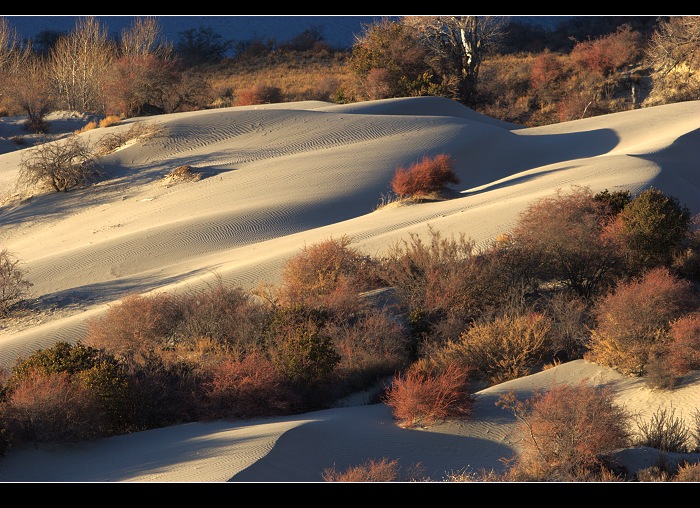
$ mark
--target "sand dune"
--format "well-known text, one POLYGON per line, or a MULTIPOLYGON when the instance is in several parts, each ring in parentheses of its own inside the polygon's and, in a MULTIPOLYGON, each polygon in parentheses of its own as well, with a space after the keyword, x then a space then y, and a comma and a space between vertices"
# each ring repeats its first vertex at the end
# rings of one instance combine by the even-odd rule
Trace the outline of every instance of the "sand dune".
MULTIPOLYGON (((700 101, 665 105, 528 129, 483 116, 447 98, 419 97, 339 105, 316 101, 218 109, 134 119, 108 129, 127 129, 137 120, 161 124, 164 132, 148 142, 129 145, 100 160, 105 178, 89 188, 19 200, 15 186, 22 150, 0 154, 0 243, 21 259, 33 284, 33 296, 56 309, 34 320, 0 328, 0 366, 10 367, 16 359, 59 340, 79 340, 88 321, 128 294, 196 287, 217 278, 245 288, 277 282, 283 263, 306 245, 347 234, 358 249, 376 256, 411 233, 426 235, 429 225, 447 235, 464 232, 481 247, 514 225, 520 212, 537 199, 574 186, 586 186, 595 191, 625 189, 635 193, 652 186, 678 198, 694 214, 700 212, 700 101), (415 205, 377 207, 387 195, 395 169, 440 152, 453 156, 459 180, 456 199, 415 205), (201 180, 172 183, 164 179, 172 170, 184 164, 201 173, 201 180)), ((384 405, 337 408, 296 417, 237 423, 192 424, 73 446, 14 452, 0 460, 0 481, 319 481, 323 467, 353 465, 371 456, 393 456, 425 464, 433 475, 466 467, 498 467, 499 459, 513 450, 509 423, 493 404, 493 394, 505 387, 494 387, 479 393, 480 408, 474 421, 414 431, 396 428, 384 405), (124 447, 131 444, 139 451, 127 454, 124 447)), ((620 399, 638 410, 669 402, 646 389, 603 368, 579 360, 511 383, 529 391, 546 385, 555 375, 566 381, 589 375, 616 383, 620 399)), ((673 406, 696 407, 700 384, 692 378, 673 406)), ((17 125, 0 118, 0 136, 8 138, 17 125)), ((96 129, 80 135, 94 140, 106 130, 96 129)))

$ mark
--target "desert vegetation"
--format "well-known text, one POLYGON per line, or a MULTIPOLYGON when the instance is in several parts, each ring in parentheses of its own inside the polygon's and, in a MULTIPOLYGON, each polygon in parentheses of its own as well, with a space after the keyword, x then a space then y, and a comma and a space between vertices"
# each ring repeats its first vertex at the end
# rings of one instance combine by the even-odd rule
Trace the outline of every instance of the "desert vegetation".
MULTIPOLYGON (((264 285, 252 292, 218 282, 202 289, 179 293, 134 294, 113 305, 103 316, 92 321, 86 336, 71 344, 62 342, 19 360, 2 378, 0 413, 3 449, 35 442, 89 439, 198 420, 294 414, 327 407, 348 394, 379 388, 375 399, 387 404, 401 427, 429 426, 450 419, 469 419, 475 390, 536 372, 559 362, 585 358, 646 381, 652 388, 669 390, 698 363, 697 338, 700 278, 678 268, 678 257, 698 246, 682 205, 656 188, 634 195, 574 187, 534 202, 523 211, 513 233, 478 252, 466 236, 447 238, 431 227, 426 238, 415 235, 393 246, 384 257, 370 257, 354 249, 350 237, 333 238, 305 247, 287 261, 279 286, 264 285), (669 214, 681 228, 642 268, 623 254, 611 262, 604 249, 627 240, 625 228, 613 227, 620 217, 644 217, 645 227, 634 231, 655 237, 654 223, 667 232, 669 214), (379 307, 367 296, 378 290, 392 290, 394 304, 379 307), (586 240, 573 243, 567 224, 575 216, 573 232, 586 240), (672 208, 650 207, 650 196, 672 208)), ((699 428, 688 428, 672 414, 660 413, 648 423, 637 422, 614 404, 609 393, 583 384, 579 386, 555 386, 525 402, 506 395, 499 402, 522 422, 526 446, 501 475, 492 471, 455 475, 452 481, 588 480, 624 479, 608 459, 612 449, 639 445, 686 451, 698 449, 699 428)), ((328 481, 404 475, 397 464, 372 462, 347 472, 327 471, 328 481)), ((16 261, 9 257, 6 272, 19 286, 4 303, 7 312, 20 301, 29 284, 16 261)), ((667 480, 680 473, 665 471, 667 480)))
POLYGON ((131 117, 211 108, 306 100, 319 100, 341 103, 397 97, 429 95, 448 97, 489 116, 529 127, 649 106, 698 99, 698 17, 596 16, 563 21, 554 31, 492 16, 408 16, 396 21, 383 20, 363 28, 351 48, 332 48, 318 30, 308 29, 288 41, 255 39, 234 44, 207 27, 184 31, 175 43, 163 37, 157 17, 137 18, 132 26, 113 39, 94 17, 80 18, 72 32, 43 38, 41 43, 20 39, 6 18, 0 22, 1 109, 8 115, 27 115, 27 130, 36 133, 47 132, 46 113, 59 108, 103 116, 131 117))
MULTIPOLYGON (((447 238, 431 227, 426 237, 415 234, 392 246, 382 258, 355 251, 348 236, 305 246, 285 265, 279 287, 264 285, 252 292, 218 282, 197 292, 130 294, 90 324, 88 334, 74 343, 61 342, 19 360, 8 372, 0 373, 0 452, 32 443, 94 439, 192 421, 294 414, 326 408, 353 392, 374 389, 402 427, 427 426, 449 419, 469 419, 475 390, 524 376, 565 360, 586 359, 642 379, 655 389, 672 390, 680 378, 700 365, 699 323, 700 241, 696 218, 675 198, 653 187, 636 195, 575 187, 529 204, 513 228, 479 251, 465 234, 447 238), (373 291, 391 291, 395 304, 381 307, 371 304, 373 291)), ((671 18, 636 28, 627 23, 579 42, 542 38, 546 47, 523 53, 502 24, 464 17, 451 23, 434 18, 370 26, 350 51, 333 50, 315 32, 274 47, 259 40, 241 46, 233 60, 221 57, 228 46, 208 30, 187 33, 176 47, 160 39, 157 19, 141 19, 117 41, 109 40, 94 19, 88 17, 41 55, 20 42, 4 20, 0 24, 1 105, 7 114, 27 114, 29 132, 46 132, 45 115, 54 107, 94 113, 105 119, 58 141, 48 139, 27 150, 20 169, 20 182, 65 193, 97 178, 98 159, 131 141, 144 141, 158 133, 158 123, 134 122, 129 129, 109 130, 88 146, 84 131, 111 126, 129 117, 197 109, 314 99, 339 102, 416 95, 443 95, 495 118, 532 126, 674 101, 698 99, 697 44, 683 45, 698 32, 697 19, 671 18), (456 30, 467 30, 473 44, 461 46, 448 36, 456 30), (68 83, 73 63, 81 67, 81 83, 68 83), (305 75, 293 85, 280 77, 305 75), (32 84, 13 94, 19 79, 32 84), (454 62, 472 60, 467 70, 454 62)), ((684 452, 700 449, 700 419, 689 429, 671 413, 660 412, 649 422, 639 422, 615 405, 610 393, 583 383, 579 386, 556 386, 525 401, 506 395, 497 404, 512 411, 521 425, 524 449, 509 461, 506 472, 455 472, 451 481, 600 481, 628 479, 608 459, 616 447, 645 446, 684 452)), ((396 197, 418 201, 438 197, 458 181, 449 154, 438 154, 397 170, 391 185, 396 197)), ((0 318, 8 316, 29 297, 30 276, 4 248, 0 253, 0 318)), ((422 478, 419 467, 405 472, 396 462, 373 460, 344 472, 326 470, 326 481, 391 481, 422 478)), ((641 481, 684 481, 698 477, 698 464, 684 464, 674 469, 659 466, 634 479, 641 481)), ((172 176, 192 177, 191 167, 174 168, 172 176)))

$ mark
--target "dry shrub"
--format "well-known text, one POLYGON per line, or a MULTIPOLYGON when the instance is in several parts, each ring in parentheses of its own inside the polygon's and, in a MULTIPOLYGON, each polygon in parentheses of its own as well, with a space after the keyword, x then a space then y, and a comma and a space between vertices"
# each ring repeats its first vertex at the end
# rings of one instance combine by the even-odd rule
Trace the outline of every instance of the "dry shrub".
POLYGON ((532 270, 542 282, 562 282, 583 298, 589 298, 601 288, 606 289, 622 260, 611 240, 603 236, 604 227, 611 219, 611 212, 604 201, 595 197, 589 187, 574 187, 570 193, 565 194, 558 190, 555 195, 543 198, 528 206, 521 214, 517 224, 512 232, 509 247, 523 258, 523 264, 532 264, 532 260, 537 261, 532 270))
POLYGON ((262 334, 261 330, 267 321, 269 313, 261 303, 240 287, 228 287, 220 281, 201 290, 187 292, 177 299, 181 314, 176 333, 178 340, 188 342, 194 338, 208 338, 233 350, 241 352, 250 350, 256 347, 262 334))
POLYGON ((511 410, 519 421, 518 432, 522 439, 518 456, 511 466, 510 474, 523 480, 542 481, 585 481, 599 478, 602 473, 609 475, 609 457, 615 450, 628 446, 629 436, 627 431, 629 416, 625 410, 614 402, 614 395, 611 389, 605 386, 599 387, 589 385, 585 379, 574 385, 558 384, 523 401, 517 399, 515 392, 509 392, 499 398, 497 405, 511 410))
POLYGON ((96 121, 90 121, 85 125, 81 128, 75 131, 75 134, 79 134, 85 132, 95 129, 98 125, 96 121))
POLYGON ((525 314, 512 316, 508 315, 497 317, 492 320, 476 323, 462 333, 458 339, 449 341, 443 348, 433 353, 432 358, 442 364, 456 363, 469 366, 473 371, 473 377, 487 381, 493 385, 531 374, 536 366, 541 363, 550 349, 549 340, 551 321, 544 314, 531 312, 525 314))
POLYGON ((280 301, 285 305, 304 305, 314 308, 323 307, 351 314, 360 307, 360 293, 376 287, 371 259, 350 246, 351 238, 346 235, 338 239, 332 238, 303 248, 301 252, 287 261, 283 269, 281 286, 279 290, 280 301))
POLYGON ((391 460, 384 458, 379 460, 369 459, 362 464, 357 466, 352 466, 341 472, 337 471, 335 467, 324 469, 322 476, 323 480, 327 482, 394 482, 421 481, 422 473, 422 468, 420 464, 417 464, 403 472, 398 459, 391 460))
POLYGON ((420 360, 410 366, 405 374, 396 376, 384 396, 384 403, 390 407, 393 415, 401 427, 407 428, 419 426, 428 426, 450 418, 465 418, 472 414, 474 399, 468 391, 469 369, 460 365, 452 364, 439 369, 434 365, 425 360, 420 360))
POLYGON ((575 45, 570 54, 571 61, 581 69, 587 72, 594 72, 603 77, 607 76, 620 67, 635 62, 641 51, 640 34, 632 29, 630 25, 622 25, 614 33, 591 40, 580 42, 575 45))
POLYGON ((381 277, 385 284, 394 287, 399 301, 408 312, 415 331, 427 334, 435 343, 459 335, 470 321, 504 304, 518 287, 510 281, 497 256, 483 257, 474 253, 474 242, 461 233, 458 237, 445 238, 436 230, 429 226, 429 242, 425 242, 419 235, 412 233, 410 241, 398 242, 390 246, 388 253, 380 262, 381 277))
POLYGON ((675 409, 660 407, 652 414, 650 419, 645 419, 640 416, 636 417, 636 421, 638 428, 638 436, 636 446, 648 446, 666 452, 688 453, 691 449, 692 434, 682 418, 675 416, 675 409))
POLYGON ((102 136, 97 142, 95 146, 95 155, 100 156, 107 155, 130 143, 141 142, 147 141, 163 133, 164 129, 163 125, 159 123, 140 121, 132 124, 128 129, 117 132, 110 132, 102 136))
POLYGON ((406 365, 409 360, 412 348, 405 325, 395 319, 387 309, 370 309, 355 320, 331 323, 326 326, 326 331, 333 339, 334 347, 341 359, 336 368, 338 377, 357 382, 362 387, 368 382, 375 382, 378 378, 392 374, 406 365))
POLYGON ((289 414, 294 412, 298 403, 297 398, 280 372, 276 369, 271 360, 261 353, 254 352, 239 358, 229 357, 218 364, 208 372, 209 379, 203 383, 200 414, 207 419, 232 418, 248 418, 289 414))
POLYGON ((132 360, 159 345, 165 344, 174 334, 181 315, 181 310, 173 296, 164 293, 147 296, 137 294, 127 296, 115 305, 110 307, 104 315, 88 322, 88 336, 84 339, 86 343, 98 348, 103 348, 117 356, 132 360))
POLYGON ((112 126, 121 123, 122 118, 116 115, 107 115, 106 117, 100 120, 99 125, 100 128, 104 128, 112 126))
POLYGON ((25 298, 29 296, 29 291, 32 284, 27 280, 25 271, 20 267, 20 261, 13 256, 7 249, 0 250, 0 318, 7 317, 14 308, 23 302, 25 298))
POLYGON ((68 372, 44 372, 34 371, 22 378, 9 394, 3 413, 4 419, 15 444, 31 442, 69 441, 94 438, 101 435, 105 416, 100 406, 85 386, 77 380, 73 380, 68 372))
POLYGON ((670 324, 669 335, 670 340, 667 346, 667 355, 668 365, 676 376, 683 376, 692 370, 700 369, 700 312, 696 311, 676 319, 670 324))
POLYGON ((239 90, 235 102, 235 106, 244 106, 277 103, 282 102, 282 92, 279 87, 271 85, 258 83, 251 87, 239 90))
POLYGON ((689 281, 678 278, 666 268, 655 268, 634 279, 618 282, 617 287, 601 298, 594 305, 593 312, 595 323, 586 357, 590 360, 613 368, 622 373, 640 376, 644 375, 650 359, 663 345, 670 322, 684 314, 695 306, 697 301, 689 281))
POLYGON ((202 179, 202 173, 194 170, 191 166, 187 165, 182 165, 184 166, 179 166, 171 171, 170 173, 165 176, 164 180, 166 184, 171 183, 182 181, 196 181, 202 179))
POLYGON ((671 481, 678 482, 700 482, 700 463, 696 462, 694 463, 684 462, 678 466, 677 471, 675 475, 671 481))
POLYGON ((85 185, 98 175, 95 165, 94 155, 90 146, 76 134, 71 134, 67 137, 53 141, 40 143, 29 149, 23 154, 18 175, 18 182, 29 187, 40 185, 48 186, 57 192, 66 192, 74 188, 85 185))
POLYGON ((398 167, 391 182, 391 188, 393 192, 402 197, 427 197, 433 194, 444 190, 449 183, 458 184, 459 180, 454 170, 455 163, 449 154, 440 154, 433 157, 425 155, 421 161, 411 164, 406 168, 398 167))
POLYGON ((545 299, 544 311, 549 317, 551 321, 550 346, 551 351, 554 356, 565 360, 580 359, 586 351, 589 337, 589 305, 583 298, 566 291, 558 291, 545 299))

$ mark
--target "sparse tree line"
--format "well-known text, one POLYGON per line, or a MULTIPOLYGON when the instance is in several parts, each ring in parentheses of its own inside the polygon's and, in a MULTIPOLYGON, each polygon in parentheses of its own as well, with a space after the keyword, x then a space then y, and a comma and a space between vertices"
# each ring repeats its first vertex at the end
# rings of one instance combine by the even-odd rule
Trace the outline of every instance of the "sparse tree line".
POLYGON ((129 117, 228 106, 315 99, 342 103, 396 97, 435 95, 451 98, 486 115, 528 126, 540 125, 649 106, 700 98, 698 66, 700 51, 700 16, 659 17, 594 17, 586 21, 574 20, 552 33, 495 16, 407 16, 395 21, 384 20, 365 27, 349 50, 337 50, 324 43, 320 29, 308 29, 286 43, 258 40, 232 43, 206 27, 181 32, 177 45, 164 38, 156 17, 136 18, 132 26, 113 39, 94 17, 80 18, 73 32, 65 34, 45 34, 37 41, 21 41, 7 20, 0 18, 0 104, 8 114, 27 114, 27 128, 34 133, 46 131, 45 114, 56 109, 129 117), (281 68, 279 75, 289 74, 291 61, 298 61, 293 80, 304 82, 300 89, 269 77, 271 68, 281 68), (236 52, 233 58, 224 55, 233 48, 236 52))
MULTIPOLYGON (((74 343, 60 343, 21 359, 2 377, 0 415, 3 449, 33 442, 89 439, 193 421, 293 414, 325 408, 347 395, 382 385, 376 399, 390 405, 399 426, 431 425, 446 419, 471 417, 474 391, 574 359, 586 359, 641 379, 655 389, 672 390, 684 376, 700 367, 700 238, 695 218, 674 198, 653 187, 635 196, 626 191, 592 193, 591 189, 575 187, 530 204, 514 227, 479 252, 467 236, 446 238, 431 227, 427 236, 410 235, 379 258, 365 255, 351 247, 351 237, 333 238, 305 247, 285 264, 281 284, 247 291, 218 282, 205 289, 181 294, 162 293, 129 295, 90 323, 88 334, 74 343)), ((583 383, 579 386, 556 386, 524 402, 509 394, 497 402, 522 422, 523 449, 504 472, 469 472, 451 477, 452 481, 591 480, 628 480, 609 458, 615 449, 645 444, 666 451, 688 452, 700 450, 698 415, 676 415, 663 410, 646 420, 617 406, 610 392, 583 383)), ((9 315, 30 286, 16 259, 3 250, 2 278, 3 309, 9 315)), ((399 477, 398 463, 369 463, 349 472, 326 471, 328 482, 381 472, 399 477)), ((697 478, 696 463, 645 472, 649 481, 697 478)), ((440 157, 434 167, 449 168, 449 157, 440 157)), ((430 159, 411 167, 430 166, 430 159)))

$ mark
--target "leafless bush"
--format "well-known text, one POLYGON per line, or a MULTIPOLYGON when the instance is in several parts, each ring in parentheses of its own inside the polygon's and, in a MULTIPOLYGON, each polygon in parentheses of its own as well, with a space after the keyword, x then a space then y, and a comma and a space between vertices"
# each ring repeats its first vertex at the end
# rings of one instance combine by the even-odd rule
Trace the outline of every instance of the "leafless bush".
POLYGON ((29 288, 33 285, 26 280, 26 276, 24 271, 20 266, 20 261, 10 254, 5 248, 0 251, 0 318, 7 316, 14 307, 22 302, 29 294, 29 288))
POLYGON ((614 395, 610 388, 589 385, 586 379, 576 385, 558 384, 524 401, 518 400, 515 393, 511 391, 499 398, 497 405, 511 410, 519 421, 518 431, 522 437, 522 447, 517 458, 511 466, 510 475, 532 481, 586 481, 610 475, 609 457, 612 452, 629 444, 629 435, 626 429, 629 416, 625 410, 614 402, 614 395))
POLYGON ((414 481, 421 481, 423 476, 422 472, 423 468, 419 463, 410 468, 403 470, 399 463, 398 459, 391 460, 384 458, 379 460, 369 459, 360 465, 348 467, 345 471, 337 471, 335 467, 325 469, 322 476, 324 481, 329 482, 391 482, 414 481))
POLYGON ((682 418, 675 416, 675 409, 659 408, 652 415, 648 421, 642 418, 641 416, 636 418, 639 436, 636 446, 648 446, 666 452, 671 452, 688 453, 691 449, 692 434, 689 429, 685 424, 682 418))
POLYGON ((96 142, 95 149, 96 156, 103 156, 113 152, 131 142, 144 142, 161 134, 164 130, 163 125, 158 123, 140 121, 132 124, 128 129, 117 132, 111 132, 104 135, 96 142))
POLYGON ((23 156, 20 165, 18 181, 30 187, 40 184, 49 186, 58 192, 66 192, 74 188, 85 185, 98 175, 92 150, 88 144, 77 135, 72 134, 63 139, 41 143, 28 150, 23 156))

